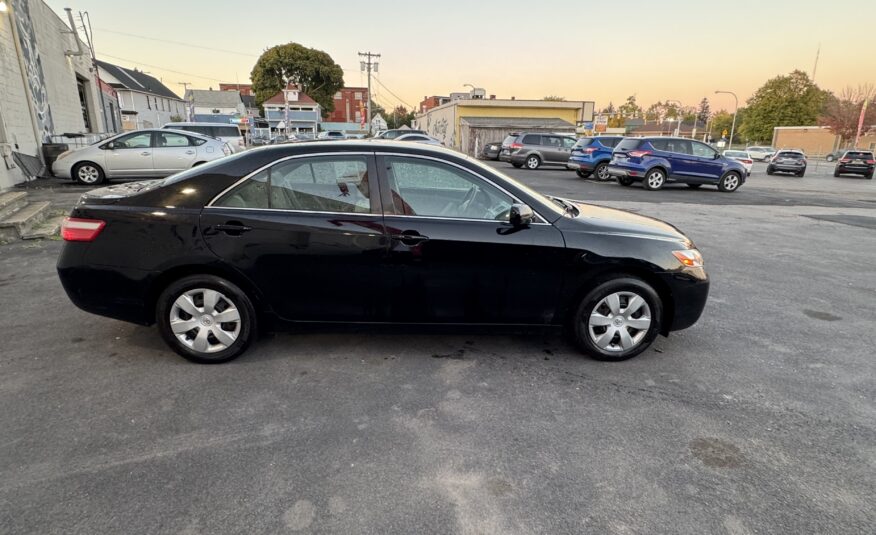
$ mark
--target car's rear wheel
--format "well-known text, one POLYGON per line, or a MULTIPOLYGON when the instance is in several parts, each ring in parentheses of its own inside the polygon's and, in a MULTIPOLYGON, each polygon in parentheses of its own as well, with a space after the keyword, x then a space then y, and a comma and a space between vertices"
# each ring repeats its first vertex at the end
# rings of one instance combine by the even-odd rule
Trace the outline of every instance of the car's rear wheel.
POLYGON ((78 183, 85 185, 94 185, 102 183, 105 179, 105 174, 101 167, 91 162, 86 162, 77 163, 72 172, 73 176, 78 183))
POLYGON ((632 185, 634 181, 631 178, 627 177, 617 177, 617 182, 622 186, 628 187, 632 185))
POLYGON ((541 158, 536 155, 531 155, 526 158, 525 163, 526 168, 530 170, 536 170, 541 164, 541 158))
POLYGON ((692 189, 698 189, 703 185, 701 184, 687 184, 688 187, 692 189))
POLYGON ((643 182, 645 189, 654 191, 662 188, 665 184, 666 176, 664 172, 660 169, 652 169, 647 173, 643 182))
POLYGON ((835 170, 833 174, 834 177, 840 177, 841 173, 839 171, 835 170))
POLYGON ((585 179, 591 176, 591 172, 579 169, 575 171, 580 178, 585 178, 585 179))
POLYGON ((587 293, 580 303, 572 320, 575 343, 582 352, 596 359, 614 361, 624 360, 637 355, 648 348, 659 333, 662 314, 662 303, 656 291, 644 281, 633 277, 620 277, 605 281, 587 293))
POLYGON ((804 177, 805 175, 805 170, 797 173, 796 174, 795 172, 796 176, 800 177, 804 177))
POLYGON ((766 172, 769 175, 773 175, 774 173, 774 169, 770 166, 768 166, 766 172))
POLYGON ((871 172, 864 177, 867 179, 873 179, 874 174, 871 172))
POLYGON ((608 172, 608 167, 607 163, 603 162, 603 163, 598 164, 594 170, 594 175, 601 181, 606 181, 610 179, 610 175, 608 172))
POLYGON ((741 178, 739 174, 735 172, 727 172, 721 179, 718 184, 718 189, 723 192, 732 192, 736 191, 741 184, 741 178))
POLYGON ((251 301, 241 289, 227 280, 211 275, 195 275, 183 278, 169 285, 161 294, 157 303, 156 317, 160 333, 165 341, 172 349, 185 358, 196 363, 212 364, 230 361, 244 352, 256 332, 256 315, 251 301))

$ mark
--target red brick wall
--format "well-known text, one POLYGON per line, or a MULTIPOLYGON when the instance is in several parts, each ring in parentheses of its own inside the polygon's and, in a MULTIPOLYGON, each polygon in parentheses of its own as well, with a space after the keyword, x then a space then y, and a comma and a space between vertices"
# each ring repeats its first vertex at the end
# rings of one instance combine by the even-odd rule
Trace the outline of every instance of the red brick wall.
POLYGON ((339 91, 340 99, 337 94, 333 100, 335 109, 326 120, 329 122, 361 122, 361 120, 357 121, 356 115, 360 110, 360 105, 362 110, 367 110, 367 88, 360 88, 352 87, 350 88, 344 88, 339 91))
POLYGON ((425 97, 423 101, 420 102, 419 106, 418 113, 424 113, 439 105, 439 97, 435 96, 425 97))
POLYGON ((239 94, 247 96, 253 96, 252 87, 250 84, 221 83, 220 82, 219 88, 220 91, 237 91, 239 87, 239 94))

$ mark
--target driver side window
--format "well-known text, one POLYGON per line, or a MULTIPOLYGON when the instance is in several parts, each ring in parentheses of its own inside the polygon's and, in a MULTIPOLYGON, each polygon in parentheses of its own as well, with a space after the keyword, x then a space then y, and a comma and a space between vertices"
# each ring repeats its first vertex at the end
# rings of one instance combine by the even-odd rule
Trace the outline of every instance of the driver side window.
POLYGON ((696 142, 693 142, 693 154, 698 157, 710 159, 714 159, 717 153, 714 149, 704 144, 696 142))
POLYGON ((443 163, 422 159, 398 157, 386 157, 387 174, 391 191, 393 208, 396 214, 432 217, 507 221, 513 198, 487 182, 463 170, 443 163))
POLYGON ((151 148, 151 132, 146 132, 144 133, 136 133, 116 139, 113 143, 114 149, 132 149, 151 148))

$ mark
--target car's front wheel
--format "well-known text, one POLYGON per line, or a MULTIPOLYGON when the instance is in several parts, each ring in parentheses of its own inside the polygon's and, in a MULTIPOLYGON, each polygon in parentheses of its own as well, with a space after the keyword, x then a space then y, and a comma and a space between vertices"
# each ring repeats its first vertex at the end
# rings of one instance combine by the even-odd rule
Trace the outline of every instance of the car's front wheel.
POLYGON ((739 174, 735 172, 727 172, 721 179, 718 184, 718 189, 723 192, 732 192, 736 191, 741 184, 741 178, 739 174))
POLYGON ((105 179, 105 174, 101 167, 91 162, 86 162, 77 163, 72 171, 72 175, 77 182, 84 185, 94 185, 102 183, 105 179))
POLYGON ((196 275, 183 278, 169 285, 161 294, 157 303, 156 320, 163 339, 176 352, 192 362, 210 364, 227 362, 241 355, 248 346, 256 331, 256 315, 251 301, 241 289, 227 280, 211 275, 196 275))
POLYGON ((525 163, 526 168, 530 170, 536 170, 541 164, 541 159, 536 155, 531 155, 526 158, 525 163))
POLYGON ((579 177, 585 179, 591 176, 591 172, 579 169, 575 171, 579 177))
POLYGON ((632 277, 619 277, 603 282, 587 293, 580 303, 572 319, 574 339, 579 349, 586 354, 598 360, 618 361, 633 357, 647 349, 659 333, 662 314, 662 303, 656 291, 643 280, 632 277))
POLYGON ((665 183, 666 177, 665 173, 660 169, 652 169, 647 174, 643 183, 646 190, 658 190, 662 188, 665 183))

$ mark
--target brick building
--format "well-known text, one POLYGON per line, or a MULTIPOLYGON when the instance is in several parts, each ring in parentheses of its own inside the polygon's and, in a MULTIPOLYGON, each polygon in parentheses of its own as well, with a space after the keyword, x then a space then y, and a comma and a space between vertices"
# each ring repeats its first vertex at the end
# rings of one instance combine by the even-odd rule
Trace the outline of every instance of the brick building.
POLYGON ((224 83, 219 83, 219 91, 238 91, 241 96, 254 96, 251 84, 224 83))
POLYGON ((321 126, 323 130, 337 130, 347 132, 359 132, 366 129, 361 126, 367 116, 368 89, 363 87, 345 87, 336 93, 333 100, 334 109, 323 121, 321 126))
POLYGON ((427 96, 420 102, 419 106, 418 113, 421 114, 425 113, 432 109, 447 103, 451 101, 450 97, 438 96, 427 96))

